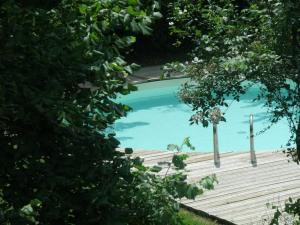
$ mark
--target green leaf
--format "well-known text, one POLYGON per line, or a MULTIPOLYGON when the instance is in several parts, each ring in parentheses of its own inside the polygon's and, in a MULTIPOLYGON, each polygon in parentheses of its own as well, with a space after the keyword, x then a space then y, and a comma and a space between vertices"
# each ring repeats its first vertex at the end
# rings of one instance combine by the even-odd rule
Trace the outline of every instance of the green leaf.
POLYGON ((63 118, 61 122, 61 124, 65 127, 67 127, 71 125, 71 123, 65 118, 63 118))
POLYGON ((123 67, 119 65, 116 63, 111 63, 110 65, 113 70, 116 71, 120 72, 123 71, 123 67))
POLYGON ((37 199, 34 199, 30 201, 30 203, 24 206, 20 209, 20 216, 21 216, 34 223, 36 222, 36 217, 38 216, 38 212, 41 207, 42 207, 42 203, 41 201, 37 199))
POLYGON ((167 146, 167 150, 172 151, 178 151, 179 150, 179 146, 178 146, 174 144, 170 144, 167 146))
POLYGON ((155 19, 159 19, 163 17, 163 15, 159 12, 154 12, 153 15, 155 19))
POLYGON ((172 162, 176 168, 176 169, 180 169, 180 170, 185 168, 186 167, 186 163, 184 163, 184 161, 187 157, 187 155, 185 154, 181 155, 174 155, 172 159, 172 162))
POLYGON ((156 166, 151 167, 150 170, 152 172, 158 173, 159 172, 162 170, 162 167, 158 166, 154 165, 156 166))
POLYGON ((133 153, 133 149, 131 148, 125 148, 125 154, 132 154, 133 153))
POLYGON ((130 22, 131 28, 134 32, 139 32, 140 30, 140 29, 137 22, 134 20, 133 20, 130 22))
POLYGON ((79 11, 81 14, 85 14, 87 11, 87 5, 83 4, 79 6, 79 11))
POLYGON ((137 17, 141 16, 145 16, 146 14, 145 12, 141 10, 137 11, 136 9, 133 8, 135 7, 129 6, 127 8, 127 13, 132 16, 137 17))
POLYGON ((209 123, 208 120, 204 120, 202 121, 203 127, 208 127, 209 123))
POLYGON ((183 142, 184 146, 185 145, 192 150, 195 150, 195 147, 191 144, 190 139, 189 137, 186 137, 183 142))
POLYGON ((196 196, 203 193, 203 190, 199 189, 196 185, 189 185, 189 186, 186 193, 186 197, 189 199, 195 199, 196 196))
POLYGON ((143 35, 150 35, 152 31, 152 29, 144 24, 140 23, 137 24, 140 29, 141 30, 143 35))
POLYGON ((211 175, 213 176, 207 176, 201 179, 200 184, 202 187, 208 190, 214 189, 214 184, 217 183, 217 179, 215 175, 211 175))
POLYGON ((128 5, 134 6, 137 5, 138 1, 136 0, 127 0, 128 5))

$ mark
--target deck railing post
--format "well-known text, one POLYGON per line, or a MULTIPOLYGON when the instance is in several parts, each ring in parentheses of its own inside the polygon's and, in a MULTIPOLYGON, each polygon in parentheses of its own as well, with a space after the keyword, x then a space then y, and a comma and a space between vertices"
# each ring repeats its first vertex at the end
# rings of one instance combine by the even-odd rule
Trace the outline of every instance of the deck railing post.
POLYGON ((256 158, 254 146, 254 136, 253 121, 253 114, 250 114, 250 122, 249 120, 250 124, 250 156, 251 162, 252 164, 256 164, 257 160, 256 162, 256 158))
POLYGON ((214 164, 218 167, 220 166, 220 162, 219 147, 218 138, 217 123, 213 123, 213 138, 214 154, 214 164))

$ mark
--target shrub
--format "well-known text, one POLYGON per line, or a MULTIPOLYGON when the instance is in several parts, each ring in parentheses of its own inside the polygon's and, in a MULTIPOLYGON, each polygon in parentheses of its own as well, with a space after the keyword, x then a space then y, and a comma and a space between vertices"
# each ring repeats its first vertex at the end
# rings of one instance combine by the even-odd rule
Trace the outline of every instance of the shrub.
MULTIPOLYGON (((115 150, 119 143, 112 134, 106 134, 104 130, 118 118, 125 115, 130 108, 114 101, 118 94, 127 94, 135 88, 127 82, 126 77, 131 74, 135 66, 127 64, 122 55, 135 41, 134 32, 149 34, 151 22, 160 15, 157 2, 152 1, 120 0, 102 1, 90 0, 76 1, 72 0, 48 1, 24 1, 4 0, 0 5, 0 191, 0 223, 8 225, 19 224, 140 224, 177 224, 176 213, 178 209, 177 197, 194 197, 200 189, 186 183, 184 175, 179 173, 164 177, 156 176, 152 173, 159 167, 149 168, 143 166, 140 159, 130 157, 126 154, 115 150)), ((175 162, 180 164, 180 156, 175 162)))

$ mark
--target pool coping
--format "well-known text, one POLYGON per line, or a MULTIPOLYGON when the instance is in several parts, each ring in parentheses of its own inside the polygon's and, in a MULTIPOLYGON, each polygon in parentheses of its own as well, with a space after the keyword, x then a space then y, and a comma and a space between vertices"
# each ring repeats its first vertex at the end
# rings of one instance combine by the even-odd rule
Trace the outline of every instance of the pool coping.
POLYGON ((153 77, 142 80, 134 80, 130 82, 134 84, 139 84, 152 82, 161 81, 173 80, 178 79, 187 78, 190 76, 184 75, 180 75, 176 76, 172 76, 163 78, 161 77, 153 77))
POLYGON ((133 84, 139 84, 143 83, 159 81, 177 79, 183 78, 187 78, 190 76, 186 75, 185 75, 179 72, 174 72, 169 75, 171 76, 168 76, 162 77, 163 71, 162 69, 163 65, 152 65, 154 66, 150 66, 142 67, 138 70, 134 72, 131 76, 128 77, 128 81, 132 83, 133 84))
MULTIPOLYGON (((132 149, 134 153, 149 152, 147 153, 153 152, 151 153, 158 152, 174 152, 166 149, 145 149, 139 148, 125 147, 119 147, 115 149, 121 152, 125 152, 125 149, 132 149)), ((284 151, 288 150, 285 148, 281 148, 283 149, 267 149, 255 150, 255 153, 266 153, 264 152, 275 153, 284 151)), ((210 154, 214 152, 213 148, 211 151, 201 151, 197 150, 183 151, 180 153, 189 153, 206 154, 210 154)), ((238 150, 220 151, 220 154, 229 153, 250 153, 250 148, 248 151, 248 149, 246 150, 238 150)), ((175 151, 174 153, 176 153, 175 151)))

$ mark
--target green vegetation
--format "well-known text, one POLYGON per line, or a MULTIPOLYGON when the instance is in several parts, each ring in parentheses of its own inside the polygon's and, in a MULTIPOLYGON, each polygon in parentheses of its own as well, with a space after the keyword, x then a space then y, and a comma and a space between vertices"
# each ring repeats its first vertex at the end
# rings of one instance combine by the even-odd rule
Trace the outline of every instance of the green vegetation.
MULTIPOLYGON (((184 39, 193 40, 194 48, 191 54, 191 61, 188 65, 184 64, 167 65, 167 75, 169 70, 177 67, 191 77, 190 81, 185 84, 180 92, 181 99, 192 106, 195 113, 191 119, 191 123, 199 123, 206 127, 210 122, 225 121, 224 115, 220 112, 219 107, 229 107, 224 98, 231 96, 234 100, 239 101, 241 95, 245 94, 248 88, 256 84, 261 85, 259 95, 252 101, 258 101, 263 99, 270 115, 270 124, 266 129, 270 128, 273 124, 284 118, 288 121, 291 133, 290 141, 287 145, 287 152, 298 164, 300 160, 300 46, 300 0, 271 0, 265 1, 255 0, 251 1, 243 0, 236 1, 230 0, 195 1, 191 0, 180 0, 170 3, 170 31, 178 36, 178 43, 184 39)), ((286 212, 294 217, 294 224, 299 224, 300 209, 300 203, 299 199, 295 201, 289 200, 284 210, 277 210, 271 224, 281 224, 286 212)))
POLYGON ((0 9, 0 141, 1 148, 0 155, 0 224, 126 224, 134 218, 139 221, 144 215, 135 215, 138 204, 130 206, 132 199, 130 195, 135 174, 131 173, 131 168, 137 165, 140 161, 130 159, 115 150, 119 143, 113 136, 104 134, 105 128, 127 112, 128 107, 114 102, 115 95, 128 93, 135 88, 126 82, 126 77, 134 70, 134 65, 127 65, 121 54, 135 41, 134 32, 151 33, 150 25, 153 19, 160 16, 156 3, 150 0, 145 6, 136 1, 75 1, 71 0, 53 1, 16 1, 9 0, 1 2, 0 9))
MULTIPOLYGON (((182 100, 192 106, 195 114, 191 119, 192 123, 201 123, 206 127, 211 120, 212 114, 217 107, 228 106, 225 97, 230 96, 237 101, 252 85, 262 84, 259 93, 254 101, 264 100, 271 117, 270 126, 284 117, 289 121, 291 136, 288 146, 296 144, 296 148, 288 148, 288 153, 292 155, 295 160, 300 160, 300 49, 299 41, 300 37, 300 2, 296 0, 249 1, 245 0, 237 1, 230 0, 216 1, 205 1, 179 0, 169 4, 171 13, 169 17, 171 33, 178 35, 179 40, 188 39, 194 41, 194 47, 190 64, 186 65, 185 72, 191 77, 191 81, 185 84, 180 93, 182 100)), ((221 116, 220 120, 226 120, 221 116)))
MULTIPOLYGON (((173 160, 166 165, 176 173, 156 176, 163 168, 159 166, 145 167, 141 159, 130 157, 131 149, 126 149, 124 153, 115 150, 119 144, 114 135, 105 133, 106 128, 128 111, 129 107, 114 101, 117 95, 130 93, 136 88, 127 82, 127 78, 137 66, 126 62, 124 55, 136 40, 136 33, 148 35, 152 32, 151 25, 154 20, 161 17, 158 1, 119 0, 103 1, 90 0, 76 1, 72 0, 50 1, 23 1, 5 0, 0 3, 0 170, 0 223, 5 225, 36 224, 78 224, 91 225, 95 224, 150 225, 181 224, 178 216, 179 204, 177 198, 193 198, 213 186, 214 178, 206 178, 194 184, 187 184, 184 171, 186 155, 180 153, 180 148, 173 145, 175 151, 173 160)), ((192 147, 186 138, 183 144, 192 147)))
MULTIPOLYGON (((192 82, 186 84, 181 93, 182 100, 192 105, 196 113, 192 120, 207 125, 211 117, 211 110, 218 106, 227 106, 223 98, 231 94, 237 101, 248 87, 241 84, 245 80, 264 84, 256 100, 264 98, 272 116, 272 124, 284 117, 289 120, 292 133, 291 142, 296 142, 299 160, 300 154, 299 98, 300 94, 299 46, 300 34, 299 23, 300 4, 297 0, 242 1, 224 0, 220 1, 188 0, 161 1, 149 0, 144 1, 134 0, 48 0, 44 1, 34 0, 23 1, 5 0, 0 3, 0 217, 0 223, 6 225, 33 224, 138 225, 193 224, 195 217, 182 210, 178 215, 179 207, 178 198, 193 198, 202 193, 204 189, 212 189, 215 177, 207 177, 194 184, 188 184, 184 172, 186 155, 181 153, 182 146, 193 148, 186 138, 181 146, 169 145, 169 150, 175 151, 171 162, 165 162, 153 167, 144 167, 141 158, 130 158, 131 148, 123 153, 115 150, 119 144, 114 135, 105 133, 107 127, 130 110, 128 106, 115 102, 116 96, 128 94, 137 89, 126 80, 138 66, 127 62, 125 56, 129 54, 132 46, 141 35, 151 35, 153 22, 162 17, 160 11, 166 13, 164 26, 169 25, 171 33, 177 37, 176 45, 192 41, 195 45, 192 55, 193 61, 186 67, 176 65, 192 77, 192 82), (165 169, 165 176, 156 176, 165 169), (176 172, 168 175, 169 168, 176 172)), ((299 215, 298 201, 290 204, 290 214, 299 215)), ((292 155, 294 149, 289 149, 292 155)))
POLYGON ((181 218, 183 224, 186 225, 217 225, 220 224, 216 222, 206 218, 202 217, 201 217, 197 215, 196 214, 184 209, 181 209, 179 213, 179 217, 181 218))
MULTIPOLYGON (((136 88, 127 83, 126 78, 136 66, 128 65, 122 55, 135 41, 134 33, 151 34, 150 26, 153 20, 160 17, 159 6, 156 1, 147 1, 142 4, 138 1, 97 1, 93 0, 77 1, 70 0, 54 1, 19 1, 7 0, 0 3, 0 146, 0 224, 19 224, 177 224, 178 220, 176 213, 179 207, 175 197, 193 197, 201 192, 200 185, 187 185, 184 174, 178 173, 168 177, 155 176, 153 169, 144 167, 139 157, 134 159, 125 154, 115 150, 119 143, 112 134, 106 134, 104 130, 118 118, 126 114, 129 108, 113 101, 118 94, 127 94, 136 88)), ((180 164, 181 157, 175 162, 180 164)))

